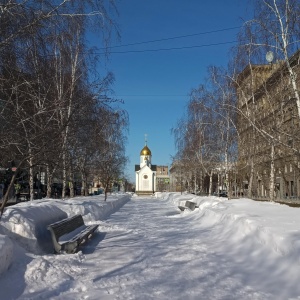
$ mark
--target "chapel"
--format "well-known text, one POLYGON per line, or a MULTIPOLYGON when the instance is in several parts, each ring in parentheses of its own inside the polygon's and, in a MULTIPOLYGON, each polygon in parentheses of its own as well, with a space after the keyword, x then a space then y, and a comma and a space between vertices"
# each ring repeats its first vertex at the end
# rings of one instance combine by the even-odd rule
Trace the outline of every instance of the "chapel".
POLYGON ((140 152, 140 163, 139 165, 135 165, 136 183, 136 194, 141 195, 152 195, 156 190, 156 170, 157 166, 152 164, 151 162, 152 156, 151 150, 147 147, 147 142, 145 142, 145 146, 143 148, 140 152))

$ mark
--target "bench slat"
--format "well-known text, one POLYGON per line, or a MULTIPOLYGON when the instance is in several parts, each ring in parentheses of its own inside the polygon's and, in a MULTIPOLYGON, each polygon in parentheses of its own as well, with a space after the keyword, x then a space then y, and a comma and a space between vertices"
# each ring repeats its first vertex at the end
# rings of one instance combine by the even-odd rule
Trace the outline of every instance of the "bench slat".
POLYGON ((83 219, 81 215, 75 215, 75 216, 68 218, 65 219, 49 225, 49 228, 50 226, 57 237, 60 237, 70 232, 71 232, 78 227, 83 226, 84 224, 83 219))

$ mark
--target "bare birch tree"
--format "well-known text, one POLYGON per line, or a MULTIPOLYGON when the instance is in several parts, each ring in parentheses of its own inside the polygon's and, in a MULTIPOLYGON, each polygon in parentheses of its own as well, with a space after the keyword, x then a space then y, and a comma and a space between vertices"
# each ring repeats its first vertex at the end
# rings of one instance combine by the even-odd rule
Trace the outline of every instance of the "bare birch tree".
POLYGON ((12 1, 8 0, 0 4, 1 35, 0 40, 1 61, 0 102, 0 114, 1 129, 0 148, 3 154, 0 161, 3 166, 9 160, 17 161, 16 172, 12 178, 1 206, 2 212, 8 198, 9 190, 13 188, 13 184, 20 168, 26 165, 29 175, 31 199, 33 199, 33 179, 36 174, 36 166, 44 166, 48 171, 48 195, 50 194, 51 178, 58 169, 61 163, 66 166, 62 169, 66 188, 67 170, 66 164, 69 147, 68 141, 71 123, 77 108, 84 103, 78 91, 83 85, 92 92, 92 88, 87 77, 86 58, 88 53, 84 45, 84 37, 87 29, 92 25, 102 34, 101 38, 106 46, 110 38, 115 25, 111 16, 116 9, 113 1, 91 0, 81 1, 75 0, 47 1, 12 1), (64 151, 58 151, 61 146, 64 151))

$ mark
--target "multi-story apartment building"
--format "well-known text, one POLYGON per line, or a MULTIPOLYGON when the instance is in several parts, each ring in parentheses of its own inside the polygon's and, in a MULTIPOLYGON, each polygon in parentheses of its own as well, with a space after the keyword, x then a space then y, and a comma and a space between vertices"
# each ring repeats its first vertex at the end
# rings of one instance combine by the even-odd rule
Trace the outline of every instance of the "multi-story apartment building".
POLYGON ((300 197, 300 147, 299 116, 296 102, 295 91, 300 88, 300 76, 295 76, 295 81, 293 86, 292 74, 300 74, 300 51, 298 51, 288 60, 291 70, 287 66, 287 61, 282 61, 266 65, 248 65, 237 78, 238 112, 238 119, 237 126, 239 134, 238 151, 238 168, 241 191, 255 198, 281 199, 295 197, 300 197))

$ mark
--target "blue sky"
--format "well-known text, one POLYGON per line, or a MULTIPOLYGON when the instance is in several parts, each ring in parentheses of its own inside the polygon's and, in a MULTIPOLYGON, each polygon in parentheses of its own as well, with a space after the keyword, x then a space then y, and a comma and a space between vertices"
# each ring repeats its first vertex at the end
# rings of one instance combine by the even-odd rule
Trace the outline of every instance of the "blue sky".
POLYGON ((130 160, 126 169, 126 174, 134 183, 135 179, 134 165, 139 163, 139 154, 144 145, 144 134, 148 135, 148 146, 152 152, 152 164, 171 165, 171 156, 175 154, 174 137, 171 133, 171 128, 175 127, 177 120, 183 116, 190 91, 204 81, 207 74, 207 67, 211 65, 226 65, 228 60, 228 51, 235 43, 224 43, 236 41, 237 28, 229 30, 225 29, 241 26, 247 18, 247 1, 235 0, 217 0, 213 1, 203 0, 154 0, 150 1, 134 0, 124 0, 118 2, 119 17, 118 22, 121 34, 121 41, 112 43, 117 46, 169 38, 168 40, 123 47, 111 48, 112 53, 106 68, 114 73, 116 80, 113 87, 115 97, 125 100, 122 107, 129 113, 130 123, 126 153, 130 160), (184 48, 176 50, 158 51, 156 50, 166 48, 184 48), (194 35, 189 37, 174 39, 173 37, 183 36, 194 35), (210 45, 212 46, 194 47, 202 45, 210 45), (225 30, 213 33, 217 30, 225 30), (212 32, 205 34, 199 33, 212 32))

